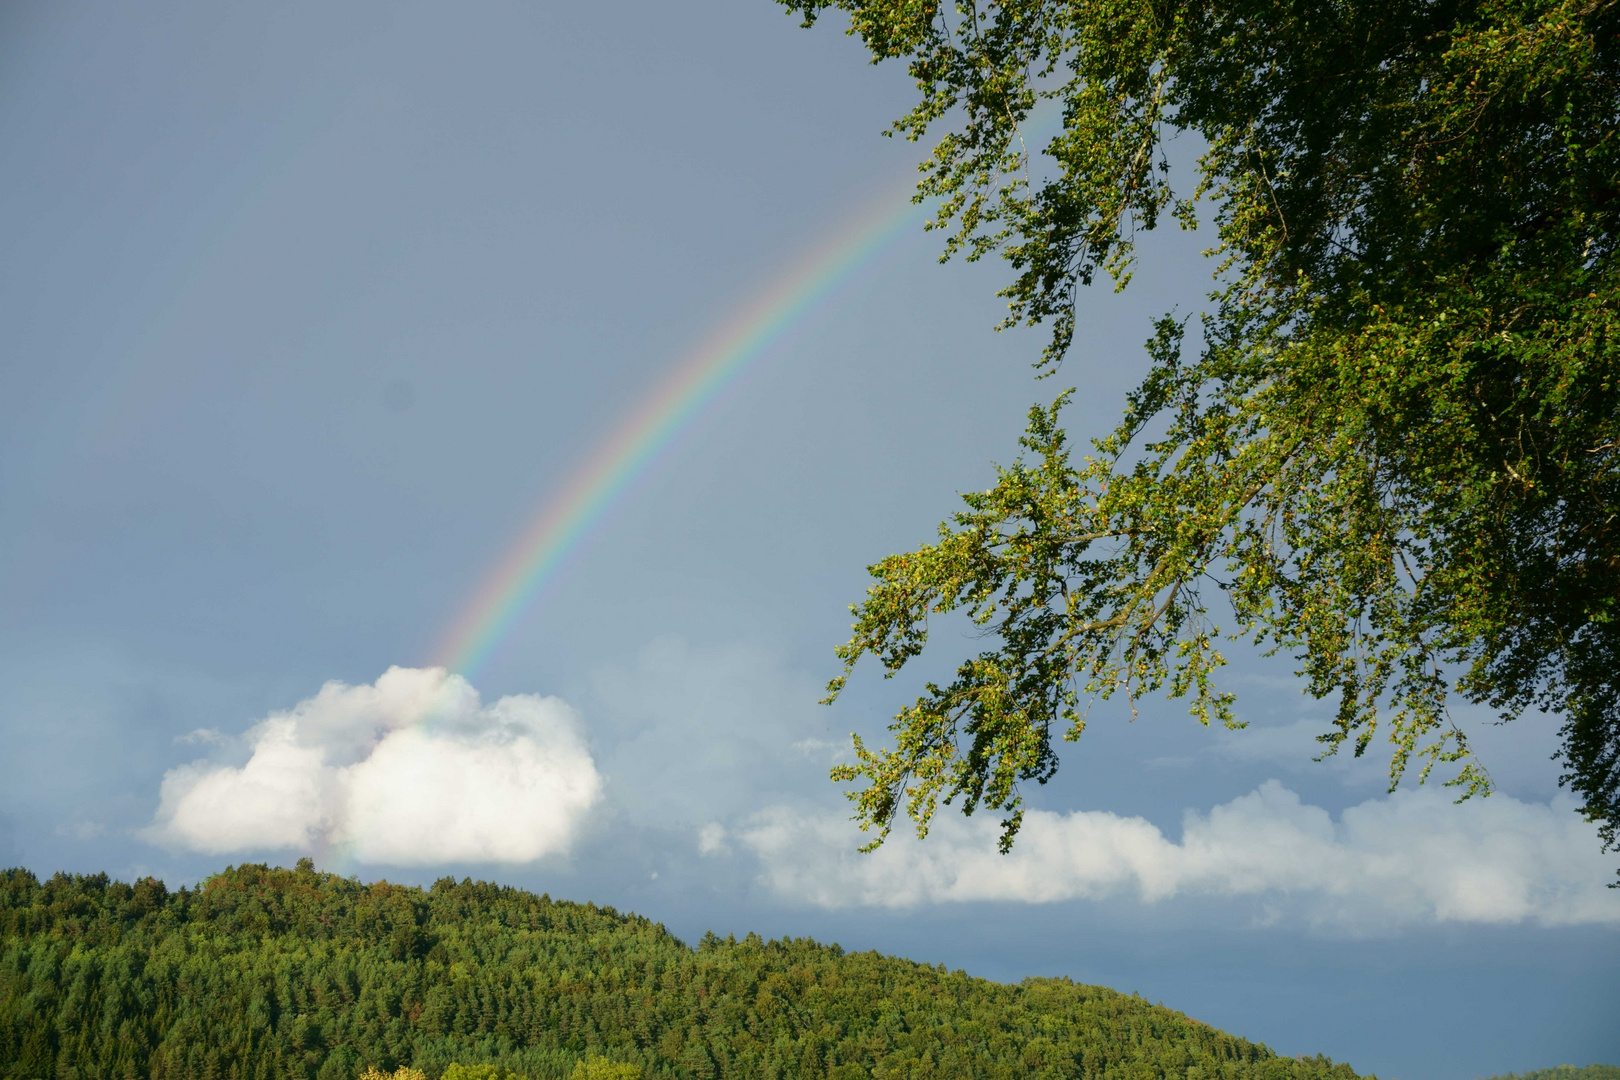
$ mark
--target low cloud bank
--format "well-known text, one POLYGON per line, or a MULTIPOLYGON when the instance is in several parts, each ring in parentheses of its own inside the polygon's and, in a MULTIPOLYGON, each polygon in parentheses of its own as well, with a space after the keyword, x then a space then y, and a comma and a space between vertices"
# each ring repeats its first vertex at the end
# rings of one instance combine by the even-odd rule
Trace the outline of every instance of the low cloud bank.
POLYGON ((162 781, 159 811, 145 836, 161 844, 215 855, 268 850, 338 850, 364 863, 401 866, 461 862, 526 862, 567 851, 586 815, 600 798, 601 781, 572 710, 561 699, 516 694, 485 705, 467 680, 442 670, 393 667, 372 685, 351 686, 335 681, 286 712, 273 713, 243 734, 252 754, 241 767, 201 761, 170 770, 162 781))
POLYGON ((865 837, 839 814, 806 815, 778 807, 756 816, 737 838, 762 861, 764 883, 781 895, 828 907, 866 905, 902 908, 931 903, 985 901, 1047 902, 1127 896, 1149 904, 1180 896, 1254 897, 1261 902, 1261 917, 1370 929, 1417 922, 1580 924, 1620 922, 1620 891, 1605 888, 1614 875, 1614 857, 1601 853, 1595 827, 1577 817, 1567 796, 1547 804, 1523 803, 1502 794, 1455 805, 1445 793, 1429 790, 1405 791, 1347 808, 1337 821, 1274 780, 1207 813, 1186 812, 1179 844, 1143 818, 1096 811, 1030 812, 1011 855, 996 853, 997 821, 942 811, 927 841, 898 833, 871 856, 853 850, 865 837))

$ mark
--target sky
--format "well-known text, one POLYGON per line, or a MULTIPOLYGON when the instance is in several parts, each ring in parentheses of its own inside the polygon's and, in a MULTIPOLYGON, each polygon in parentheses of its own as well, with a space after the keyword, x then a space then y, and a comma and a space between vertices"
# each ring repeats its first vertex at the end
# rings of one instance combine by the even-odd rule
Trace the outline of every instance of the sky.
POLYGON ((1085 295, 1077 344, 1055 379, 1034 379, 1040 330, 997 331, 1005 266, 944 264, 904 200, 921 148, 880 134, 911 102, 903 69, 871 65, 835 19, 807 32, 768 0, 673 4, 7 4, 0 11, 0 698, 0 864, 192 883, 230 863, 265 861, 411 883, 468 875, 642 912, 691 942, 707 931, 818 937, 1003 979, 1056 974, 1133 991, 1287 1054, 1324 1053, 1377 1076, 1456 1080, 1567 1062, 1620 1061, 1620 898, 1614 866, 1557 785, 1556 720, 1533 714, 1504 727, 1461 711, 1500 792, 1460 806, 1433 787, 1387 793, 1381 761, 1311 761, 1330 708, 1301 695, 1288 661, 1236 653, 1227 675, 1248 730, 1201 730, 1177 702, 1102 705, 1035 807, 1012 855, 994 854, 995 818, 946 816, 925 843, 901 835, 868 857, 828 768, 847 757, 850 732, 880 740, 892 711, 976 644, 946 625, 915 672, 887 682, 862 669, 834 708, 817 705, 872 561, 918 544, 1014 451, 1027 409, 1075 386, 1065 420, 1077 441, 1111 427, 1137 374, 1152 315, 1196 310, 1208 285, 1207 234, 1152 233, 1131 287, 1085 295))

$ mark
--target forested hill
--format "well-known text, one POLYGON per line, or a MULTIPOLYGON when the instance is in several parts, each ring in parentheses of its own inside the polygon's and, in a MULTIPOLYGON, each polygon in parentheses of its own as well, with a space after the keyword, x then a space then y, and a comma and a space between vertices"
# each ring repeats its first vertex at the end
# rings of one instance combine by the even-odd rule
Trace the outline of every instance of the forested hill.
POLYGON ((1564 1065, 1517 1074, 1510 1073, 1491 1078, 1491 1080, 1620 1080, 1620 1066, 1595 1064, 1584 1067, 1564 1065))
POLYGON ((1322 1058, 1292 1060, 1134 996, 1051 978, 1004 985, 876 953, 849 953, 808 940, 705 939, 695 950, 647 919, 489 884, 442 879, 426 890, 319 874, 305 861, 296 871, 244 865, 173 893, 152 878, 129 885, 99 876, 57 876, 42 883, 26 870, 0 871, 0 1076, 10 1080, 149 1077, 153 1080, 255 1080, 286 1077, 352 1080, 363 1068, 413 1066, 435 1079, 451 1064, 499 1063, 533 1078, 566 1077, 587 1054, 640 1066, 647 1078, 1131 1078, 1353 1080, 1355 1072, 1322 1058))

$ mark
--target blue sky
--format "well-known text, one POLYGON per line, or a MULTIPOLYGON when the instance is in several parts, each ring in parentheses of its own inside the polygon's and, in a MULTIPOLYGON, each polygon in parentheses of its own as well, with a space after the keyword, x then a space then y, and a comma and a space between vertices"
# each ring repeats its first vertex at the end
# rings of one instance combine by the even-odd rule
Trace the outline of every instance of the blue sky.
MULTIPOLYGON (((1287 663, 1239 655, 1230 673, 1249 731, 1204 732, 1173 702, 1104 709, 1034 804, 1040 812, 1012 858, 998 859, 978 817, 863 859, 827 772, 856 730, 876 738, 913 683, 859 675, 836 709, 815 705, 870 561, 919 542, 1012 451, 1026 408, 1068 385, 1081 389, 1067 418, 1080 438, 1109 426, 1137 370, 1150 315, 1199 303, 1203 236, 1155 235, 1130 290, 1085 297, 1080 342, 1055 381, 1032 380, 1040 332, 995 333, 1001 266, 936 265, 934 237, 900 239, 845 282, 659 456, 467 686, 418 670, 532 515, 687 350, 805 252, 907 176, 920 149, 878 134, 910 101, 903 70, 874 66, 831 22, 808 34, 765 0, 696 5, 8 5, 0 14, 0 322, 0 863, 193 881, 228 862, 316 858, 340 872, 421 883, 454 872, 637 909, 693 940, 706 931, 812 935, 1009 979, 1055 973, 1135 991, 1289 1054, 1324 1052, 1381 1076, 1451 1080, 1557 1063, 1620 1059, 1620 893, 1602 888, 1613 869, 1556 789, 1555 722, 1535 715, 1503 729, 1465 712, 1502 794, 1461 808, 1437 792, 1384 793, 1379 763, 1309 762, 1328 710, 1300 696, 1287 663), (456 703, 430 732, 402 720, 423 699, 456 703)), ((920 675, 972 646, 948 627, 920 675)))

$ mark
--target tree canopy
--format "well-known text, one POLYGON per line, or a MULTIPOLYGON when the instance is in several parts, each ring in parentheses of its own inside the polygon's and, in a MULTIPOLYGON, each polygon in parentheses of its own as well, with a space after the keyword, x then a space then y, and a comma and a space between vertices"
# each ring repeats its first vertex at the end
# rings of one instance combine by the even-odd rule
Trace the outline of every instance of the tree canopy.
POLYGON ((151 878, 126 885, 101 875, 36 878, 25 870, 0 870, 0 1079, 277 1080, 784 1080, 987 1080, 1173 1076, 1207 1080, 1356 1080, 1352 1069, 1323 1058, 1288 1058, 1137 997, 1054 978, 1002 985, 936 966, 800 940, 706 936, 694 949, 644 918, 482 882, 441 878, 428 890, 317 873, 307 861, 294 871, 243 865, 173 893, 151 878))
POLYGON ((1031 411, 1021 457, 941 528, 937 542, 880 560, 841 657, 848 671, 870 654, 892 675, 924 649, 931 616, 967 614, 991 642, 896 715, 893 749, 866 747, 834 778, 856 782, 857 819, 883 837, 905 812, 923 833, 941 800, 1002 810, 1004 848, 1020 826, 1021 782, 1046 780, 1058 766, 1053 737, 1079 738, 1092 701, 1164 690, 1188 698, 1199 721, 1239 725, 1217 676, 1228 635, 1294 657, 1309 693, 1338 700, 1322 749, 1363 754, 1385 739, 1392 789, 1415 766, 1421 780, 1437 766, 1463 796, 1490 791, 1490 778, 1447 706, 1457 696, 1511 719, 1536 708, 1560 718, 1563 779, 1612 847, 1620 802, 1620 364, 1614 265, 1620 190, 1620 11, 1613 0, 1191 0, 779 0, 809 23, 838 8, 877 61, 904 59, 921 95, 894 130, 914 140, 946 126, 923 166, 918 198, 938 198, 947 256, 1002 254, 1011 267, 1009 323, 1045 323, 1052 333, 1037 368, 1054 373, 1074 341, 1078 292, 1100 274, 1128 283, 1138 234, 1171 220, 1197 228, 1202 199, 1215 229, 1211 302, 1196 322, 1167 313, 1148 342, 1149 373, 1125 403, 1122 423, 1076 460, 1059 419, 1063 399, 1031 411), (1173 170, 1167 142, 1185 132, 1204 150, 1195 165, 1173 170), (1028 145, 1031 119, 1045 109, 1061 114, 1061 130, 1042 145, 1028 145))

